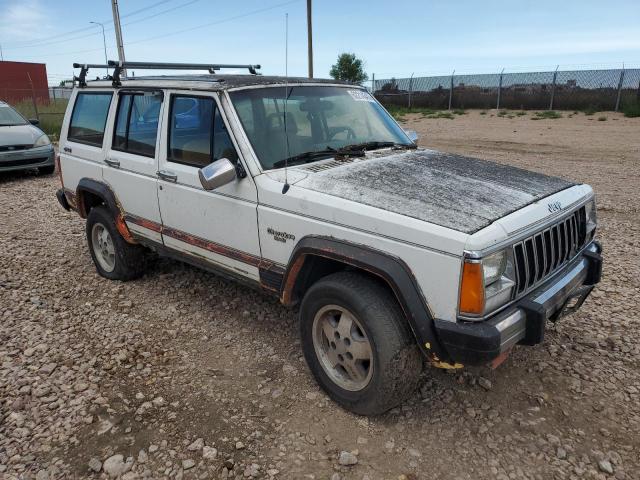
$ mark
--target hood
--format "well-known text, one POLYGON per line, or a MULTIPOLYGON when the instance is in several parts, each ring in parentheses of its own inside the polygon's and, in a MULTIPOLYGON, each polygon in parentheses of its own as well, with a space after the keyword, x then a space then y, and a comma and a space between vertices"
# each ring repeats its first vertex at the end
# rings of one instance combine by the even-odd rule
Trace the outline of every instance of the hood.
POLYGON ((562 179, 488 161, 429 150, 414 150, 350 163, 310 174, 295 186, 332 195, 470 234, 474 233, 506 215, 538 200, 570 187, 575 184, 562 179))
POLYGON ((19 145, 33 145, 35 142, 43 133, 40 129, 30 124, 24 124, 26 125, 4 126, 0 126, 0 146, 19 145))

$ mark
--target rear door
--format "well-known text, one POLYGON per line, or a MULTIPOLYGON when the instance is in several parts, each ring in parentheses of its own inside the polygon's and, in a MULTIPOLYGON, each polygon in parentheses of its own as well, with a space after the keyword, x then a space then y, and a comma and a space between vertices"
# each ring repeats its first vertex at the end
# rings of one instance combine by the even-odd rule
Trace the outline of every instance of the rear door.
POLYGON ((103 178, 110 185, 122 207, 130 231, 158 243, 162 243, 161 232, 161 220, 157 192, 157 182, 159 139, 163 107, 164 92, 160 90, 131 90, 123 89, 118 91, 117 107, 114 119, 110 147, 106 154, 103 178))
POLYGON ((108 144, 108 134, 109 126, 107 121, 112 107, 114 94, 113 90, 101 89, 76 89, 70 102, 74 107, 66 113, 65 126, 62 130, 60 142, 60 162, 64 177, 64 185, 70 194, 75 194, 78 183, 82 178, 101 179, 106 149, 108 144))
POLYGON ((257 223, 257 195, 255 185, 250 174, 212 191, 203 190, 199 179, 198 170, 220 158, 227 158, 236 164, 243 161, 238 154, 237 144, 230 132, 216 94, 205 92, 187 92, 171 92, 167 100, 166 127, 162 132, 166 137, 160 157, 158 193, 163 223, 163 241, 166 246, 232 272, 255 280, 259 279, 260 250, 257 223))

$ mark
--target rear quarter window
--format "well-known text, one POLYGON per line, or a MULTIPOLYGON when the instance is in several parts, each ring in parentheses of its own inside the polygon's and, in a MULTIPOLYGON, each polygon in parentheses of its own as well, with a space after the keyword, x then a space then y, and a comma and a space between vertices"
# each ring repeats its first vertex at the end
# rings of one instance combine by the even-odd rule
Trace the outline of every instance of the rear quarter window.
POLYGON ((77 95, 72 114, 67 138, 71 141, 101 147, 103 143, 105 128, 109 109, 112 97, 112 92, 82 92, 77 95))

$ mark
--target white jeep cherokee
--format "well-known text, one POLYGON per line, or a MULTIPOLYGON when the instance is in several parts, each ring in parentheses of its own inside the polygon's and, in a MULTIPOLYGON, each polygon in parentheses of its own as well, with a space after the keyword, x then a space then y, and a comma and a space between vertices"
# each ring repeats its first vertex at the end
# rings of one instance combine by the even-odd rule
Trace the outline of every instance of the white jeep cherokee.
POLYGON ((302 348, 310 369, 320 385, 339 404, 358 414, 378 414, 400 403, 417 386, 425 358, 438 367, 457 368, 467 364, 499 364, 516 344, 533 345, 543 340, 546 323, 579 308, 601 276, 600 245, 595 241, 596 215, 593 190, 588 186, 504 165, 416 147, 411 138, 364 88, 333 81, 253 75, 215 75, 214 70, 224 66, 109 62, 115 73, 109 79, 85 82, 88 66, 82 66, 78 87, 73 92, 62 127, 58 168, 63 188, 56 193, 60 204, 86 218, 86 234, 98 274, 113 280, 131 280, 141 275, 150 250, 248 283, 279 297, 283 305, 299 305, 302 348), (209 75, 120 78, 121 68, 210 69, 209 75))

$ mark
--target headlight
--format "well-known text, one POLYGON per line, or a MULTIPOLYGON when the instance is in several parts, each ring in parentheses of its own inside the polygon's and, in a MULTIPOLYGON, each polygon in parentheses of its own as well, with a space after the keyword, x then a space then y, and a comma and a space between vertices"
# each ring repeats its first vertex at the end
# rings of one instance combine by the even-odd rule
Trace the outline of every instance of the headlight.
POLYGON ((511 300, 515 283, 515 272, 512 251, 510 248, 492 254, 480 260, 474 259, 465 259, 463 267, 459 303, 459 311, 462 316, 480 317, 497 309, 511 300))
POLYGON ((597 226, 597 216, 596 209, 595 200, 593 200, 585 205, 586 221, 586 233, 587 239, 591 239, 597 226))
POLYGON ((486 257, 482 260, 484 281, 485 286, 493 283, 500 278, 506 269, 507 259, 506 251, 502 250, 486 257))
POLYGON ((49 137, 45 134, 43 134, 36 140, 33 146, 36 147, 40 147, 48 145, 51 143, 49 137))

